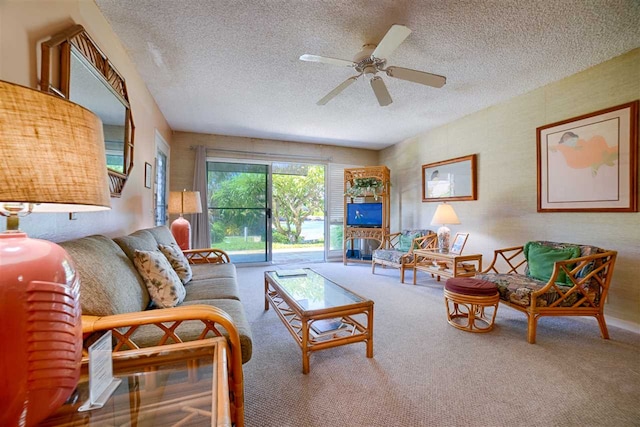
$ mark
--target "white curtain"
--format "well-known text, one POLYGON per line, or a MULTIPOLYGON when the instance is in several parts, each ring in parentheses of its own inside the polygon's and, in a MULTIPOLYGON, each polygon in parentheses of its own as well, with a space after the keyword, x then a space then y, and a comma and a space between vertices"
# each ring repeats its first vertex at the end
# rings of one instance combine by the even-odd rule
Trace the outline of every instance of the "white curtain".
POLYGON ((196 151, 195 166, 194 171, 193 190, 200 192, 202 208, 202 213, 192 215, 192 248, 210 248, 211 244, 209 224, 207 181, 206 148, 203 146, 197 146, 196 151))

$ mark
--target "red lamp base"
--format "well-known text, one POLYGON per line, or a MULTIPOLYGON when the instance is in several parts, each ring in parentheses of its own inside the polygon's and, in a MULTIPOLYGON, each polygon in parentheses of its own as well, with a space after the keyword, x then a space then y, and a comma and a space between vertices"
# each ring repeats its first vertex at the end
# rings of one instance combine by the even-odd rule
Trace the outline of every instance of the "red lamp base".
POLYGON ((48 416, 64 403, 76 387, 79 377, 82 352, 82 338, 79 278, 66 251, 54 243, 36 239, 29 239, 25 233, 17 232, 0 233, 0 326, 0 341, 3 347, 0 369, 0 426, 33 426, 48 416))
POLYGON ((171 231, 175 239, 179 246, 183 251, 191 249, 191 227, 189 222, 181 216, 174 221, 171 225, 171 231))

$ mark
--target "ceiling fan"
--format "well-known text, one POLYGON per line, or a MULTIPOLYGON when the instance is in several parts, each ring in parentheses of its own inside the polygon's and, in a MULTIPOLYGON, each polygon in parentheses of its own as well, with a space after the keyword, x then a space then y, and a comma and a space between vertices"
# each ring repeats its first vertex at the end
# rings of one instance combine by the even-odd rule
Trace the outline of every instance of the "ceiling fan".
POLYGON ((341 66, 353 67, 359 74, 351 77, 343 82, 316 103, 323 106, 343 91, 354 82, 363 74, 369 78, 371 86, 380 106, 387 106, 393 102, 391 97, 382 78, 376 74, 383 71, 387 76, 438 88, 442 87, 446 82, 446 77, 425 72, 394 66, 386 67, 387 62, 386 58, 406 39, 411 32, 406 26, 394 24, 388 31, 378 45, 372 44, 364 45, 362 51, 355 55, 352 61, 308 54, 301 55, 299 59, 303 61, 318 62, 341 66))

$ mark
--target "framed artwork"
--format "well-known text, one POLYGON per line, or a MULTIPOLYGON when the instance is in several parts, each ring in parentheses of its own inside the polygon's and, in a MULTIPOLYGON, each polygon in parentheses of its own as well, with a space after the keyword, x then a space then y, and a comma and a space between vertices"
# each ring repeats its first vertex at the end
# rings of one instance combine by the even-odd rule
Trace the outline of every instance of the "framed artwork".
POLYGON ((150 163, 145 162, 145 187, 147 188, 151 188, 152 182, 152 167, 150 163))
POLYGON ((476 200, 476 154, 466 156, 424 165, 422 167, 422 202, 430 202, 476 200))
POLYGON ((537 212, 637 212, 638 151, 638 112, 639 100, 625 104, 537 128, 537 212))
POLYGON ((465 244, 468 237, 469 233, 457 233, 453 241, 451 248, 449 252, 455 255, 461 255, 462 252, 465 244))

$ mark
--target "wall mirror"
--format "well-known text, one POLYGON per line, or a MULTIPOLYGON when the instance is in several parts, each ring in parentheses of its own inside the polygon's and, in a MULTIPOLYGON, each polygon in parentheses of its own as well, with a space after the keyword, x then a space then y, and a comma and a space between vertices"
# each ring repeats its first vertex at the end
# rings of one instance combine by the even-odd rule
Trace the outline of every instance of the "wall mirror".
POLYGON ((105 163, 110 177, 110 189, 112 197, 119 197, 133 166, 134 126, 125 81, 90 37, 81 25, 75 25, 42 43, 41 90, 59 95, 85 107, 99 116, 103 123, 106 156, 105 163))
POLYGON ((476 185, 476 154, 471 155, 424 165, 422 167, 422 201, 427 202, 434 201, 438 202, 447 201, 477 200, 476 185))

